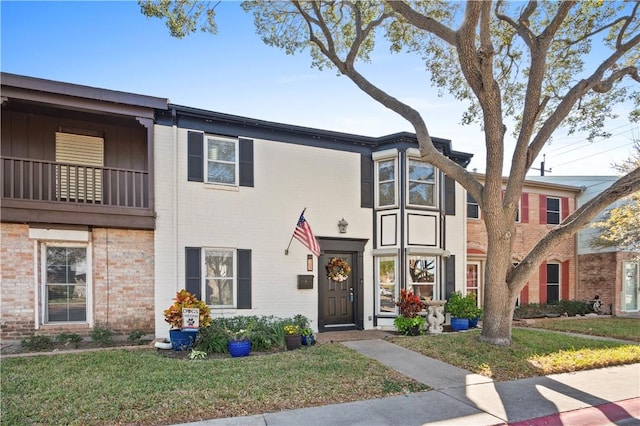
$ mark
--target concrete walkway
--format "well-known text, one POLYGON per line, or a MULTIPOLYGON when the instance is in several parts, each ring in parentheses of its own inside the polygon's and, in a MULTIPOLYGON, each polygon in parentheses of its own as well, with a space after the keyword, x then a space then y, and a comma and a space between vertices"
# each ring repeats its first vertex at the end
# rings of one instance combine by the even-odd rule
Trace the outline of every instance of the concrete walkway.
POLYGON ((217 419, 187 424, 191 426, 222 426, 365 425, 370 426, 403 425, 465 425, 474 426, 505 425, 530 426, 577 425, 584 426, 615 425, 640 426, 640 364, 636 364, 530 378, 506 382, 494 382, 490 379, 424 356, 381 339, 342 342, 347 346, 431 387, 432 391, 368 400, 276 412, 244 417, 217 419))

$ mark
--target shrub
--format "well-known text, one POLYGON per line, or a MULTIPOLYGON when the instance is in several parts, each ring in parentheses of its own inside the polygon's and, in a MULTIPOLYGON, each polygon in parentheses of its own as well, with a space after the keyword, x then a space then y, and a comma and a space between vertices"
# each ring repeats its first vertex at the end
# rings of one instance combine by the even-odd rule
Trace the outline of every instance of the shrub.
POLYGON ((108 346, 113 345, 113 333, 110 329, 96 326, 92 331, 91 334, 92 341, 96 342, 101 346, 108 346))
POLYGON ((424 333, 426 323, 426 319, 421 316, 410 317, 402 316, 397 316, 394 320, 394 325, 395 327, 401 335, 412 335, 410 336, 420 335, 424 333))
POLYGON ((272 316, 237 316, 233 317, 213 318, 209 326, 200 328, 194 349, 210 353, 224 353, 228 352, 228 343, 230 334, 236 334, 242 330, 248 330, 248 335, 252 343, 252 351, 263 352, 271 351, 285 347, 284 327, 287 325, 296 325, 296 321, 300 321, 305 318, 301 316, 297 316, 293 318, 279 318, 272 316))
POLYGON ((128 336, 127 341, 131 344, 143 344, 144 342, 143 337, 144 337, 146 333, 144 331, 140 330, 133 330, 128 336))
POLYGON ((476 318, 478 310, 474 293, 470 293, 466 296, 462 296, 461 292, 457 291, 451 293, 445 305, 445 312, 450 313, 452 317, 459 318, 476 318))
POLYGON ((47 351, 53 349, 53 342, 51 338, 47 336, 39 335, 32 335, 27 338, 21 341, 22 346, 25 350, 30 351, 47 351))
POLYGON ((521 305, 514 310, 514 319, 531 318, 541 318, 547 316, 558 316, 566 313, 569 316, 584 315, 588 313, 593 313, 593 304, 584 302, 585 301, 569 300, 561 300, 556 303, 540 304, 534 303, 521 305))
POLYGON ((81 341, 82 343, 82 337, 77 334, 71 333, 60 333, 56 338, 56 340, 66 346, 71 345, 75 348, 79 348, 81 341))

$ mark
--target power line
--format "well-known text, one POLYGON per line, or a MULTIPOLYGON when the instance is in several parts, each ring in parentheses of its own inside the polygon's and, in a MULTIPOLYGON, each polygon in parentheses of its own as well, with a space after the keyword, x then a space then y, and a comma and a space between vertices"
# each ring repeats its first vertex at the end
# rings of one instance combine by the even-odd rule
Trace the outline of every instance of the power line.
POLYGON ((634 142, 631 142, 615 147, 602 151, 591 154, 583 157, 577 158, 567 162, 559 164, 554 166, 556 168, 579 161, 595 156, 601 154, 619 149, 624 147, 627 146, 633 145, 634 142))

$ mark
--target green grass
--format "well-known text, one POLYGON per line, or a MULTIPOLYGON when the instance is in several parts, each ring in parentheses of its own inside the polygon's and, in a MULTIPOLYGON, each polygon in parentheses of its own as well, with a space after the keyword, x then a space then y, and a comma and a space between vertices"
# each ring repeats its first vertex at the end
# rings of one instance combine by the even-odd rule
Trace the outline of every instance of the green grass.
POLYGON ((538 320, 529 325, 529 327, 540 328, 551 330, 570 332, 588 335, 602 336, 637 342, 640 342, 640 319, 636 318, 596 318, 592 319, 578 318, 568 318, 550 321, 546 320, 538 320))
POLYGON ((67 424, 71 425, 112 424, 139 424, 144 425, 179 423, 219 417, 240 416, 266 412, 366 399, 424 390, 428 388, 339 344, 325 344, 302 350, 242 358, 221 358, 195 361, 165 357, 150 350, 127 351, 119 350, 3 359, 1 364, 2 402, 2 424, 67 424))
MULTIPOLYGON (((300 350, 239 358, 220 357, 198 360, 165 357, 152 350, 118 350, 9 358, 1 360, 2 425, 45 424, 93 425, 132 424, 145 425, 178 423, 231 416, 239 416, 374 398, 425 390, 429 388, 339 344, 324 344, 300 350)), ((499 381, 615 365, 640 362, 640 344, 600 340, 538 330, 515 328, 513 332, 513 344, 508 347, 499 347, 476 341, 478 331, 409 337, 392 337, 391 341, 408 348, 499 381)), ((585 327, 594 334, 604 331, 608 336, 637 341, 640 319, 599 319, 592 320, 561 320, 540 322, 545 328, 558 327, 563 330, 576 331, 575 327, 585 327)))
POLYGON ((395 337, 390 340, 399 345, 426 355, 494 379, 498 381, 511 380, 528 377, 640 362, 640 345, 592 339, 557 333, 552 333, 528 329, 513 329, 511 346, 501 347, 476 341, 479 331, 459 333, 450 333, 417 337, 395 337))

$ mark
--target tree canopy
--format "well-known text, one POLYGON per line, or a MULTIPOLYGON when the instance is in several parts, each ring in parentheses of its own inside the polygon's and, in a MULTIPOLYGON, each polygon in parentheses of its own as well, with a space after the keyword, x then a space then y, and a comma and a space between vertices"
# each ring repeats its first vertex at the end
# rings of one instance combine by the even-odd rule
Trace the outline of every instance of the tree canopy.
MULTIPOLYGON (((479 1, 459 2, 437 1, 345 1, 244 1, 241 8, 253 15, 256 29, 266 44, 282 49, 287 54, 309 53, 313 67, 335 69, 373 99, 407 120, 415 130, 423 160, 429 162, 460 183, 478 203, 487 229, 488 249, 485 272, 484 323, 481 340, 497 344, 509 344, 511 339, 511 320, 516 299, 530 276, 555 245, 573 235, 609 204, 640 189, 640 168, 636 167, 599 195, 578 209, 539 241, 515 268, 511 256, 516 229, 515 220, 526 173, 558 128, 588 134, 587 138, 607 135, 604 125, 615 114, 617 104, 632 105, 629 120, 640 120, 640 78, 638 71, 640 36, 639 3, 596 0, 580 1, 479 1), (393 52, 420 55, 432 84, 442 94, 468 103, 462 123, 480 122, 487 156, 484 180, 480 181, 474 175, 439 152, 432 143, 428 128, 428 119, 359 72, 361 62, 371 62, 374 49, 385 44, 393 52), (508 171, 502 166, 507 153, 505 137, 508 131, 516 141, 508 171), (509 176, 503 196, 502 176, 509 176)), ((201 28, 213 32, 211 21, 216 4, 203 6, 192 0, 175 2, 146 0, 140 2, 144 14, 164 18, 173 35, 180 37, 201 28)), ((415 87, 418 92, 424 83, 416 81, 415 87)))

